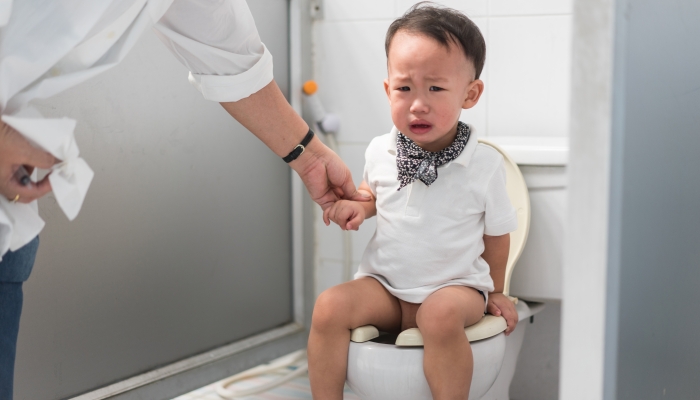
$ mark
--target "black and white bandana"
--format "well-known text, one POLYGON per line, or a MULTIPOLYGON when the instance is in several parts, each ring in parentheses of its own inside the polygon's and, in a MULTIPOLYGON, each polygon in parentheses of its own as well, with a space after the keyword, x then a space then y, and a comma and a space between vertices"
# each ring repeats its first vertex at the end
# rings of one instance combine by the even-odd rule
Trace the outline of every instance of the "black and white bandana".
POLYGON ((398 171, 398 178, 400 185, 397 191, 418 179, 429 186, 437 179, 438 175, 437 168, 455 159, 461 154, 467 143, 471 133, 469 126, 459 121, 457 127, 457 134, 452 144, 444 149, 437 152, 430 152, 421 148, 414 142, 400 132, 397 134, 397 155, 396 160, 398 171))

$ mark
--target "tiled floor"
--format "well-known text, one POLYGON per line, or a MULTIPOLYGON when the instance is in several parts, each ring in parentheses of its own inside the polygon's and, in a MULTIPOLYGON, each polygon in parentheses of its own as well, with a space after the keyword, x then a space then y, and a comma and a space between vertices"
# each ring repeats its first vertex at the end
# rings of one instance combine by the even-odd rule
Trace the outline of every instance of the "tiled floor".
MULTIPOLYGON (((239 400, 276 400, 299 399, 312 399, 308 376, 304 375, 286 383, 265 393, 236 399, 239 400)), ((223 400, 216 392, 215 387, 216 383, 178 397, 172 400, 223 400)), ((278 375, 272 374, 261 375, 261 376, 244 381, 235 384, 237 388, 244 388, 258 385, 273 378, 278 375)), ((346 387, 344 395, 344 400, 361 400, 346 387)))

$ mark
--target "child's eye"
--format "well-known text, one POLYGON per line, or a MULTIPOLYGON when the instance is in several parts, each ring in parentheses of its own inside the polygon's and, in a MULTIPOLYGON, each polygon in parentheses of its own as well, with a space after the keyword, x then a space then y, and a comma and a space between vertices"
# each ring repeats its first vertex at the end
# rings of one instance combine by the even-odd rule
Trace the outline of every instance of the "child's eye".
POLYGON ((405 86, 397 88, 398 91, 410 91, 410 88, 408 86, 405 86))
POLYGON ((428 89, 431 91, 441 91, 445 89, 436 86, 432 86, 428 89))

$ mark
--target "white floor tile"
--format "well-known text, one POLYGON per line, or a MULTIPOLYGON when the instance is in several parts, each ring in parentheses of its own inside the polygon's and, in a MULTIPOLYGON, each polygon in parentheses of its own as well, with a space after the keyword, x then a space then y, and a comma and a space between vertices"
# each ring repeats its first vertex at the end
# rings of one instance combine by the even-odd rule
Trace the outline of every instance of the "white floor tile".
MULTIPOLYGON (((307 374, 286 383, 267 392, 241 398, 237 400, 310 400, 312 399, 309 381, 307 374)), ((214 392, 214 384, 203 388, 206 392, 205 396, 187 397, 191 394, 184 395, 172 400, 196 399, 197 400, 224 400, 214 392)), ((239 387, 245 387, 251 384, 256 385, 275 376, 272 375, 265 375, 251 380, 255 382, 241 382, 239 387)), ((344 400, 359 400, 359 397, 354 394, 347 386, 344 391, 344 400)))

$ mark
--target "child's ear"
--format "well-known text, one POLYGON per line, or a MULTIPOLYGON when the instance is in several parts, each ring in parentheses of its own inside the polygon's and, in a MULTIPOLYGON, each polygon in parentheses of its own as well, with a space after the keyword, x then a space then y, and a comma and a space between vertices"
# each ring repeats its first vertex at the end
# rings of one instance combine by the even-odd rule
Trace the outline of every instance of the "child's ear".
POLYGON ((390 105, 391 103, 391 101, 389 83, 388 78, 383 81, 385 91, 390 105))
POLYGON ((462 106, 463 109, 467 109, 471 108, 476 105, 478 101, 484 90, 484 83, 480 79, 476 79, 468 85, 466 96, 462 106))

